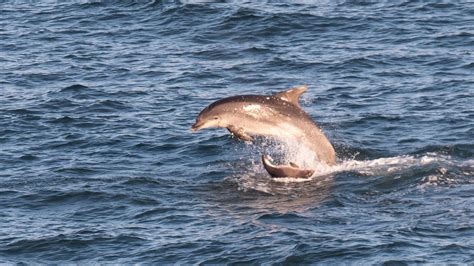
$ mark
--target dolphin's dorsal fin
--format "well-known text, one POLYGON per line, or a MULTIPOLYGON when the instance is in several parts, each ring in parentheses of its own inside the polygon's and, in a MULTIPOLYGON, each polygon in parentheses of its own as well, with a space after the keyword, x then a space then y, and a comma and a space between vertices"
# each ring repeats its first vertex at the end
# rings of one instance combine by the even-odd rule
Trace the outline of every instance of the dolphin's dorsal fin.
POLYGON ((300 168, 296 163, 290 162, 289 164, 293 167, 298 168, 300 168))
POLYGON ((299 99, 302 94, 307 91, 308 87, 306 85, 302 85, 304 86, 295 87, 283 92, 278 93, 274 95, 274 96, 279 98, 283 100, 293 104, 299 107, 299 99))

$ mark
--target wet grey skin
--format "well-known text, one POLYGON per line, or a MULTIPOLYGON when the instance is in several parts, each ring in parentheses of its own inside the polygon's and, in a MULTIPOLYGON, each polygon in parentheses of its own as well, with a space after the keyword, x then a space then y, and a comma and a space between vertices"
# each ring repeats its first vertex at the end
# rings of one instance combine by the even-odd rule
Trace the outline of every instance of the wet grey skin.
POLYGON ((295 141, 310 149, 315 154, 319 161, 331 165, 336 164, 336 155, 333 147, 322 131, 305 111, 299 106, 299 99, 302 93, 307 92, 307 86, 302 86, 272 95, 245 95, 229 97, 216 101, 201 111, 192 127, 193 132, 206 128, 227 128, 233 135, 242 140, 247 141, 252 141, 254 136, 258 136, 271 137, 283 141, 295 141))
POLYGON ((267 155, 262 155, 261 159, 265 169, 273 178, 290 177, 303 178, 307 178, 311 177, 314 173, 315 171, 313 170, 303 169, 294 163, 289 162, 291 163, 288 165, 275 165, 272 163, 272 159, 267 155))

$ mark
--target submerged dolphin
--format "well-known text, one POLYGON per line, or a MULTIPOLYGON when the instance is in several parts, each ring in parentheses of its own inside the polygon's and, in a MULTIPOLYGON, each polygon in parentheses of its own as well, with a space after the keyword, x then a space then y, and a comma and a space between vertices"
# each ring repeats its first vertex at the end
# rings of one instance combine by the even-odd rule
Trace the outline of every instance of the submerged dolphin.
POLYGON ((273 164, 271 158, 267 155, 262 155, 261 159, 265 169, 271 176, 275 178, 284 177, 290 177, 307 178, 311 177, 314 173, 316 171, 312 170, 302 169, 297 165, 293 163, 291 161, 289 165, 282 165, 278 166, 273 164))
POLYGON ((211 104, 201 111, 192 127, 193 132, 206 128, 226 128, 235 136, 245 141, 251 141, 254 136, 259 136, 272 137, 284 141, 295 141, 310 149, 316 156, 318 160, 329 165, 334 165, 336 161, 335 151, 333 147, 322 131, 305 111, 299 106, 299 99, 302 93, 307 92, 307 86, 302 86, 272 95, 267 96, 259 95, 244 95, 225 98, 217 101, 211 104))

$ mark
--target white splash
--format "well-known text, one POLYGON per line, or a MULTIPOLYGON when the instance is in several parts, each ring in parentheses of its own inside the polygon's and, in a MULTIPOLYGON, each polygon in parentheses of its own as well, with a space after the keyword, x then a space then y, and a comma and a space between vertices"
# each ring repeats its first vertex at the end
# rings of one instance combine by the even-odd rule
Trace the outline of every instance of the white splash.
POLYGON ((420 167, 433 164, 439 164, 448 165, 453 163, 450 157, 434 153, 428 153, 422 156, 405 155, 371 160, 347 160, 340 162, 333 166, 328 165, 319 161, 314 152, 304 146, 300 143, 289 141, 275 146, 275 149, 279 149, 283 153, 284 163, 294 162, 303 168, 316 170, 312 178, 349 171, 352 172, 356 172, 363 175, 388 175, 396 173, 400 173, 415 167, 420 167))
POLYGON ((419 157, 407 155, 369 160, 360 161, 356 160, 348 160, 340 163, 335 166, 331 167, 332 173, 347 171, 354 171, 364 175, 386 175, 400 173, 414 168, 415 167, 421 167, 433 164, 448 164, 452 162, 450 157, 432 153, 419 157))
POLYGON ((449 156, 437 153, 428 153, 421 155, 404 155, 392 157, 369 160, 356 160, 352 159, 348 160, 340 161, 334 166, 330 166, 320 162, 311 150, 296 142, 286 142, 284 143, 269 139, 265 139, 263 142, 256 146, 249 145, 250 153, 255 156, 249 166, 248 162, 238 168, 246 169, 245 172, 230 178, 237 182, 240 190, 254 190, 271 194, 279 193, 292 190, 298 184, 303 184, 308 181, 310 187, 327 186, 334 181, 334 177, 339 173, 348 172, 352 172, 357 174, 356 178, 363 178, 371 176, 378 176, 387 178, 398 179, 404 176, 411 175, 410 172, 417 171, 421 169, 426 169, 432 173, 422 178, 417 185, 421 190, 428 186, 435 186, 439 184, 452 184, 458 182, 452 178, 452 174, 449 169, 462 167, 468 171, 474 167, 473 160, 463 161, 462 162, 454 160, 449 156), (275 164, 287 164, 292 161, 303 168, 315 170, 315 174, 311 177, 306 179, 289 177, 283 178, 271 178, 264 169, 258 157, 262 154, 270 154, 275 159, 275 164))

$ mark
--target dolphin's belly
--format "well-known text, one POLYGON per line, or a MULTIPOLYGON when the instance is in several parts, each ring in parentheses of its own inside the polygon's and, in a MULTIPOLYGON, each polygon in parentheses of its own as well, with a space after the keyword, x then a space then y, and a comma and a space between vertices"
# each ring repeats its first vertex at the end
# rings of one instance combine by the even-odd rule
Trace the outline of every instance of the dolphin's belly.
POLYGON ((254 135, 275 138, 285 142, 296 142, 312 150, 319 160, 331 165, 335 164, 335 152, 332 146, 321 130, 314 125, 303 127, 300 125, 286 121, 276 122, 265 122, 260 121, 248 124, 244 127, 244 131, 249 134, 254 135))
POLYGON ((261 123, 261 122, 256 125, 249 125, 244 128, 245 131, 252 135, 256 135, 263 136, 280 138, 299 139, 304 136, 304 132, 299 128, 294 125, 287 123, 261 123))

